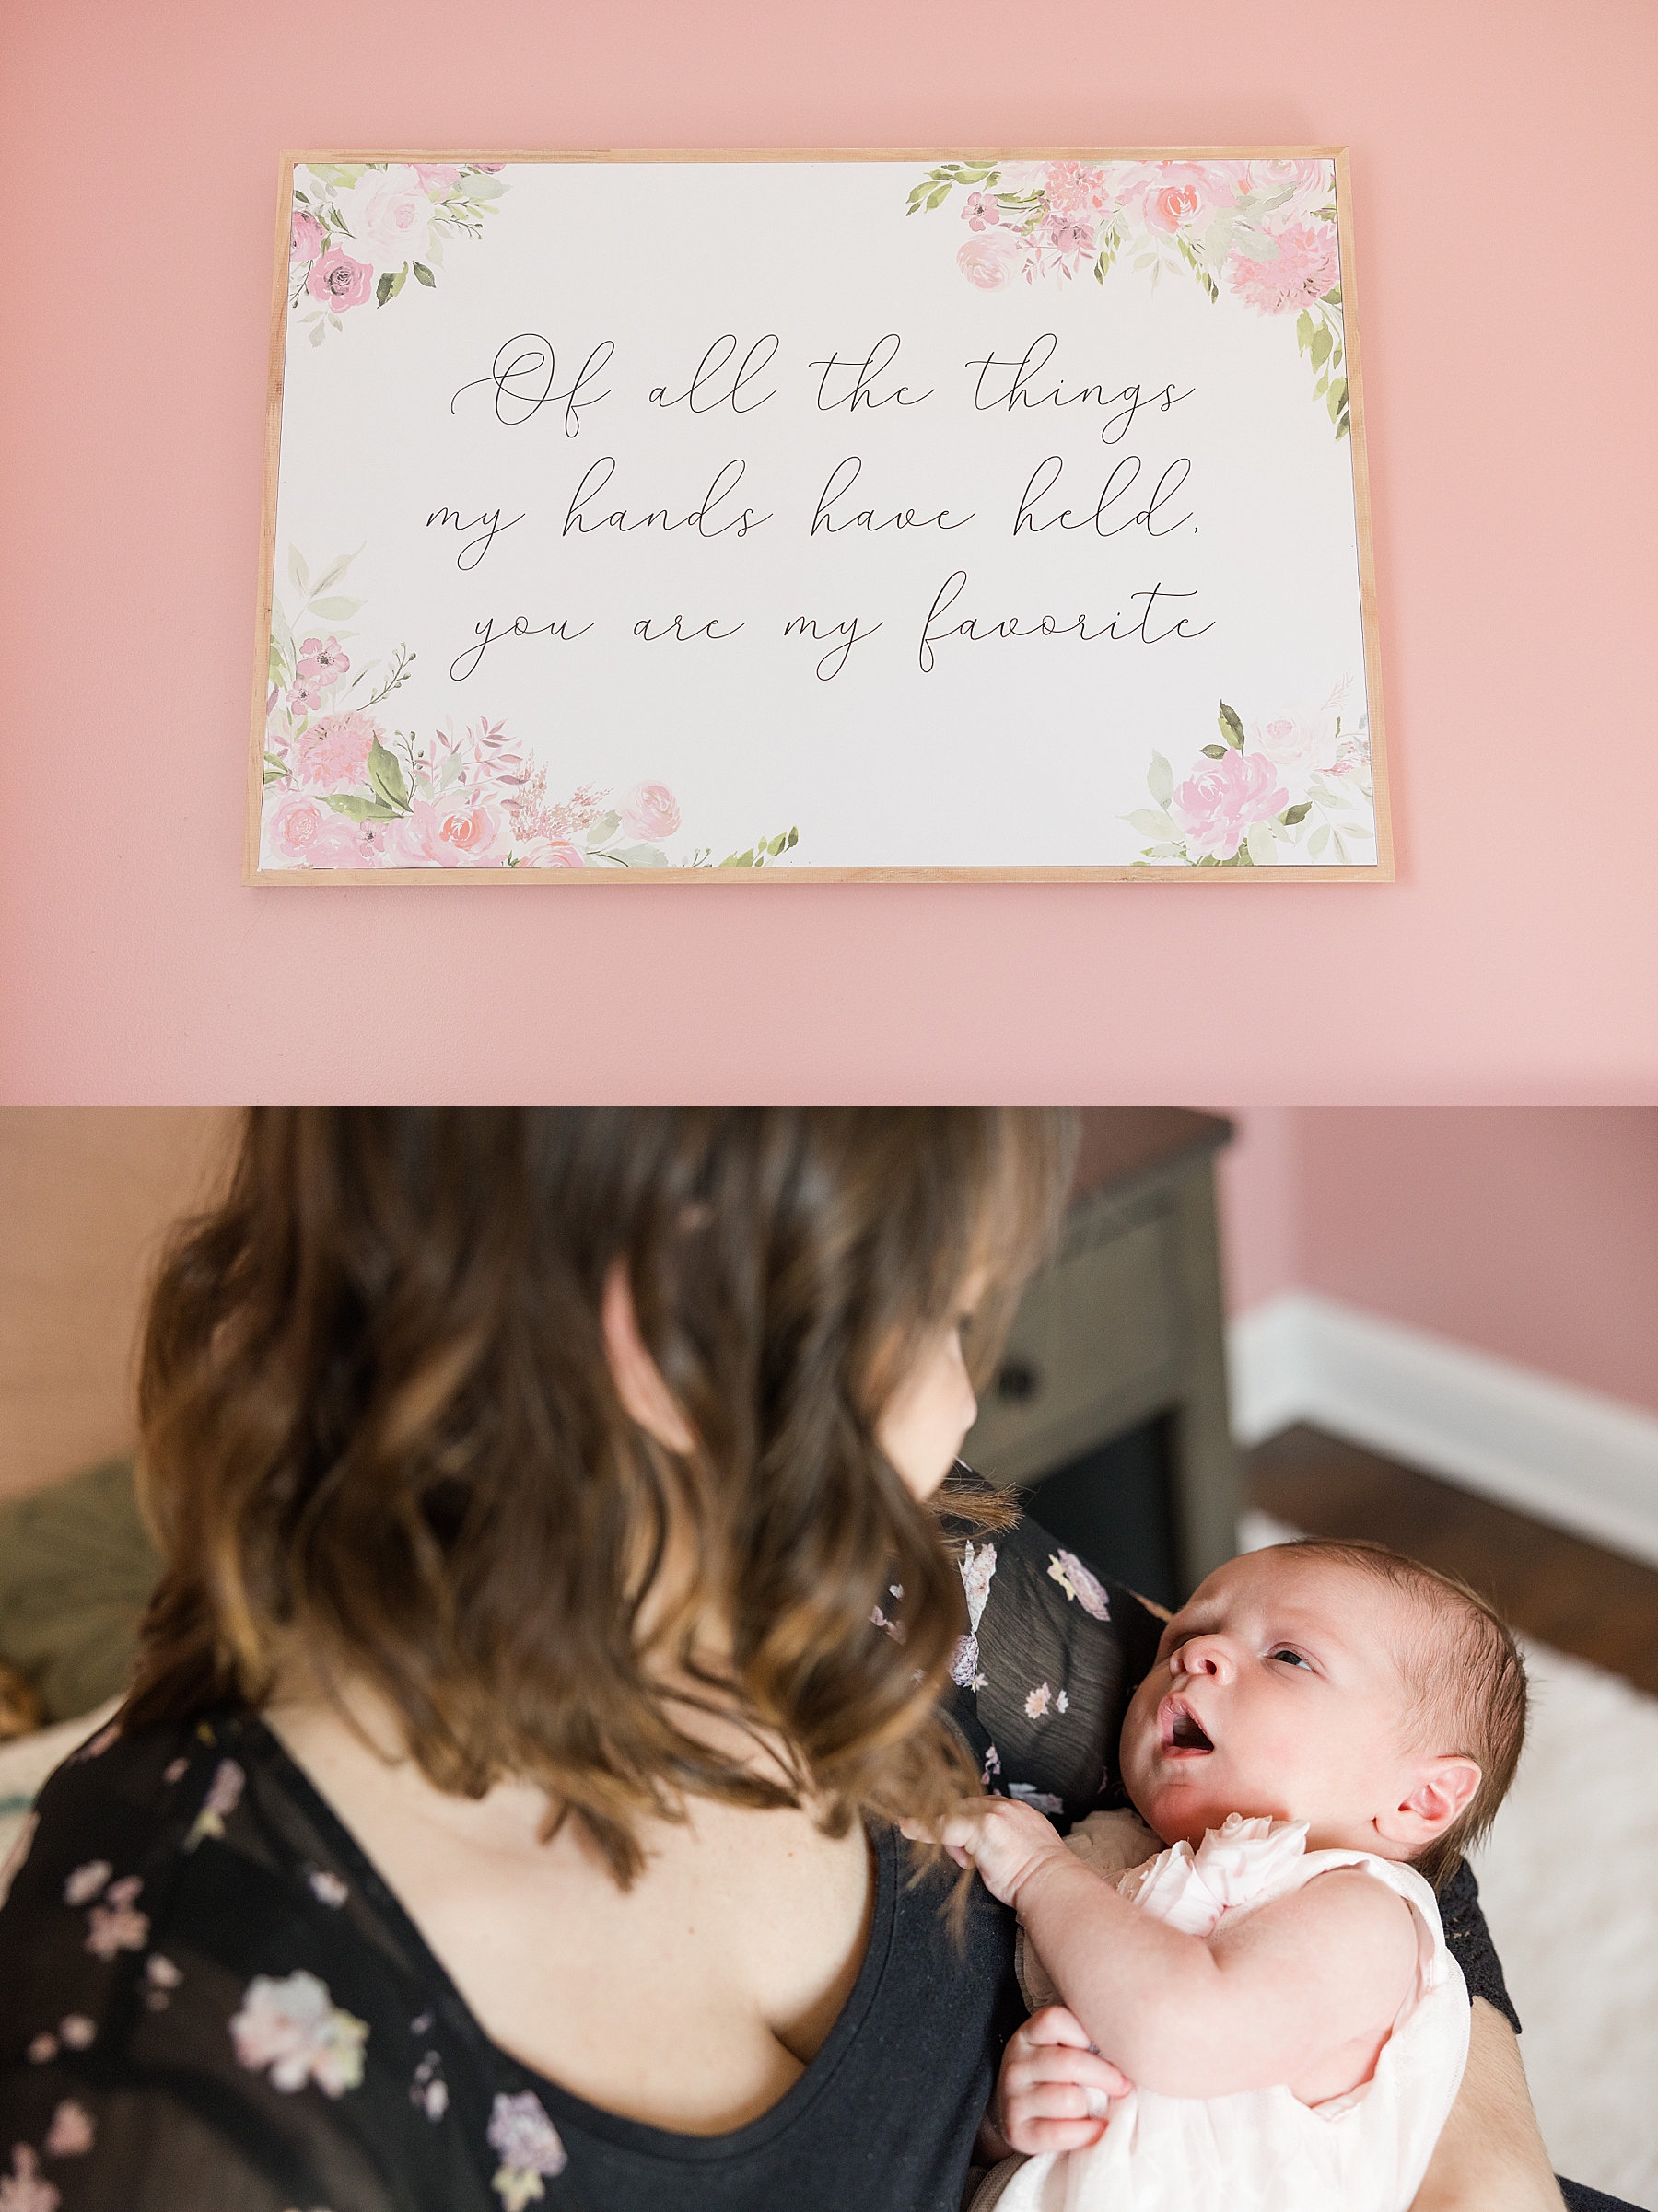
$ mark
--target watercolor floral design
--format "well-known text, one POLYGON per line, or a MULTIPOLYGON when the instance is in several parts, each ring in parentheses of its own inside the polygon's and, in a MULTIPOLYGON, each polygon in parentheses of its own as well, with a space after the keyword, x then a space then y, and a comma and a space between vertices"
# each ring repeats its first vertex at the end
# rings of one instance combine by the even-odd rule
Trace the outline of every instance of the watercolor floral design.
POLYGON ((331 2100, 360 2086, 364 2070, 364 2047, 368 2032, 368 2024, 333 2004, 327 1985, 317 1976, 300 1969, 281 1980, 263 1975, 254 1976, 244 1994, 241 2008, 230 2020, 229 2028, 239 2064, 251 2072, 268 2073, 273 2087, 284 2094, 296 2093, 312 2079, 331 2100))
POLYGON ((1341 704, 1352 687, 1350 677, 1337 684, 1320 706, 1293 705, 1245 726, 1235 709, 1222 700, 1218 717, 1221 742, 1207 743, 1180 785, 1167 758, 1153 751, 1146 782, 1154 806, 1134 810, 1126 818, 1150 843, 1136 864, 1221 867, 1373 864, 1375 842, 1373 794, 1367 715, 1345 728, 1341 704))
MULTIPOLYGON (((264 743, 262 864, 264 868, 358 869, 456 867, 640 869, 674 866, 665 848, 683 826, 679 802, 666 784, 642 780, 613 799, 609 787, 585 783, 562 797, 549 791, 546 768, 528 763, 518 740, 485 716, 464 728, 420 732, 392 728, 375 712, 409 681, 418 655, 401 643, 387 661, 371 660, 354 670, 356 633, 344 627, 364 603, 340 589, 359 553, 338 555, 314 575, 297 548, 289 548, 286 575, 298 604, 292 621, 273 593, 264 743)), ((800 843, 793 825, 714 864, 710 849, 698 847, 676 865, 753 868, 773 864, 800 843)))
POLYGON ((909 194, 906 214, 936 212, 963 193, 960 214, 967 232, 955 255, 963 278, 981 290, 998 290, 1011 282, 1071 281, 1090 271, 1102 285, 1114 265, 1125 259, 1155 287, 1165 272, 1195 281, 1214 304, 1225 290, 1264 316, 1294 315, 1299 351, 1308 356, 1338 441, 1349 430, 1334 163, 1319 159, 945 163, 929 171, 909 194))
POLYGON ((342 331, 347 312, 372 300, 382 309, 402 292, 410 275, 422 286, 434 288, 447 243, 482 237, 484 224, 508 186, 500 164, 372 163, 298 165, 295 169, 290 230, 289 314, 302 313, 312 345, 321 344, 329 330, 342 331))

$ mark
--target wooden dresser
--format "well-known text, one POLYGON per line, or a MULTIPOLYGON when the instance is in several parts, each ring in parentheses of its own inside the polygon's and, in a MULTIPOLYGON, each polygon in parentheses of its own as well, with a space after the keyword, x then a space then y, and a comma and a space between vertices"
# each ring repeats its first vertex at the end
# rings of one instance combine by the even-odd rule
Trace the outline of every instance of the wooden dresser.
POLYGON ((1052 1265, 1030 1284, 1016 1318, 1002 1367, 963 1453, 989 1480, 1021 1488, 1036 1518, 1105 1571, 1164 1602, 1176 1602, 1235 1550, 1241 1489, 1228 1420, 1213 1160, 1232 1132, 1226 1120, 1182 1108, 1086 1109, 1080 1155, 1060 1248, 1052 1265))

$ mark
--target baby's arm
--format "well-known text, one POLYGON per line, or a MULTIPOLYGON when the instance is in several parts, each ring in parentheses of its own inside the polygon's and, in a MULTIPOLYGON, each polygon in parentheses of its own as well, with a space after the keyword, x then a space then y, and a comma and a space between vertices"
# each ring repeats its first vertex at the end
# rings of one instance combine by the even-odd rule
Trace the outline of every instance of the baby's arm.
POLYGON ((1336 1871, 1203 1938, 1180 1933, 1139 1912, 1080 1864, 1039 1813, 1011 1800, 991 1799, 946 1825, 944 1842, 972 1858, 994 1895, 1015 1906, 1067 2003, 1096 2044, 1133 2080, 1154 2091, 1179 2097, 1209 2097, 1316 2077, 1318 2096, 1333 2095, 1367 2078, 1416 1973, 1417 1943, 1408 1906, 1360 1869, 1336 1871))

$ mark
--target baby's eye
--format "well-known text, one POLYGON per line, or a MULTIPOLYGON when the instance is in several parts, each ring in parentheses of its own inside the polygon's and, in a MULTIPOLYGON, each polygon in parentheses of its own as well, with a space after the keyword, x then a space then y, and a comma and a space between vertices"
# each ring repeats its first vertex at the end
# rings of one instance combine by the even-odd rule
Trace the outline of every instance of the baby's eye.
POLYGON ((1279 1647, 1272 1652, 1270 1656, 1275 1660, 1280 1660, 1294 1666, 1305 1668, 1308 1663, 1301 1654, 1287 1647, 1279 1647))

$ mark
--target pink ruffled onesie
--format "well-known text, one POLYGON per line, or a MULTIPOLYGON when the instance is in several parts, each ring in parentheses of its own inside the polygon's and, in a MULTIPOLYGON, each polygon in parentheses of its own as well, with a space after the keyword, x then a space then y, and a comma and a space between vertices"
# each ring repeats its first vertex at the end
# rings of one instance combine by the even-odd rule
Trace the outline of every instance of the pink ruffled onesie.
MULTIPOLYGON (((1284 2084, 1207 2100, 1173 2098, 1140 2090, 1112 2102, 1105 2135, 1087 2150, 1045 2154, 996 2169, 974 2200, 976 2212, 1407 2212, 1460 2083, 1469 2044, 1469 2009, 1462 1973, 1448 1952, 1433 1892, 1415 1869, 1356 1850, 1305 1851, 1306 1825, 1232 1815, 1194 1852, 1183 1842, 1122 1871, 1153 1837, 1133 1814, 1092 1814, 1068 1840, 1075 1852, 1138 1907, 1183 1932, 1208 1937, 1224 1917, 1250 1912, 1335 1868, 1361 1867, 1411 1906, 1418 1934, 1418 1973, 1368 2083, 1317 2105, 1302 2104, 1284 2084)), ((1022 1936, 1021 1981, 1033 2008, 1058 1996, 1022 1936)))

